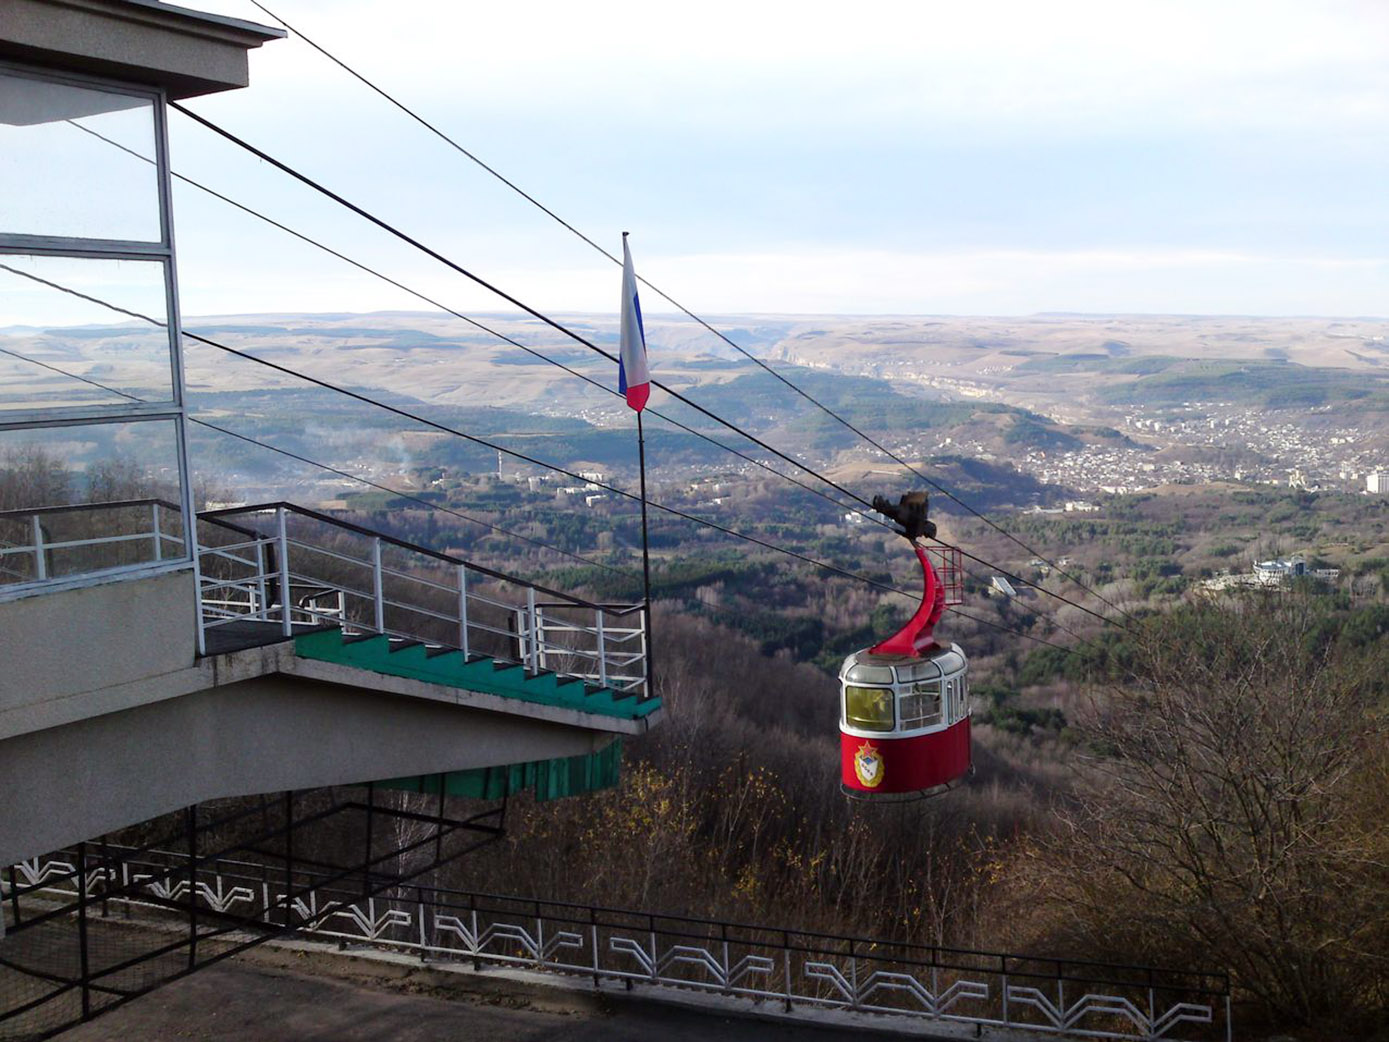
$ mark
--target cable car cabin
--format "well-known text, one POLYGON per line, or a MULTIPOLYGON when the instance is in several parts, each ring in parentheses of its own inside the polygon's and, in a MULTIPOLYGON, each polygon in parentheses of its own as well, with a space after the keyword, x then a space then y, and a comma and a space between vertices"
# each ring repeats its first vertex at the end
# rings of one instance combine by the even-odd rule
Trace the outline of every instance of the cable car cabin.
POLYGON ((957 644, 946 647, 937 645, 925 655, 877 654, 872 648, 849 655, 841 670, 841 770, 843 787, 850 796, 882 796, 927 795, 947 789, 960 780, 971 768, 970 715, 966 658, 957 644))
POLYGON ((937 527, 927 519, 927 496, 913 492, 894 505, 877 496, 873 508, 899 523, 897 531, 908 539, 922 568, 924 585, 922 600, 913 617, 896 635, 847 657, 840 672, 841 789, 852 798, 899 799, 932 795, 955 786, 972 768, 967 658, 957 644, 941 645, 932 632, 947 606, 962 603, 960 552, 950 547, 926 549, 916 541, 923 536, 933 539, 937 527))

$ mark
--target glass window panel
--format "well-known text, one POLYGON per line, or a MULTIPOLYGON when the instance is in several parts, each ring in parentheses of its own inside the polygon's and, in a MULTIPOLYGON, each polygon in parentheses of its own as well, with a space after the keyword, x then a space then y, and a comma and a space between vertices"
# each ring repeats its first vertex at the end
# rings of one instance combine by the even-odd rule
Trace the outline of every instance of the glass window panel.
POLYGON ((922 727, 938 725, 941 721, 941 691, 939 682, 919 682, 913 686, 909 692, 903 694, 900 700, 901 728, 907 730, 922 727))
POLYGON ((126 408, 133 402, 170 402, 174 393, 168 330, 54 288, 58 285, 163 322, 167 318, 163 262, 0 254, 0 410, 101 405, 126 408))
POLYGON ((161 420, 96 424, 0 432, 0 586, 63 578, 153 562, 187 559, 182 525, 175 421, 161 420), (132 505, 111 505, 132 500, 143 501, 132 505))
POLYGON ((844 689, 845 719, 848 725, 857 729, 877 731, 891 731, 893 726, 893 693, 891 689, 846 685, 844 689))
POLYGON ((162 242, 157 172, 155 166, 155 128, 153 99, 0 72, 0 234, 27 234, 162 242))

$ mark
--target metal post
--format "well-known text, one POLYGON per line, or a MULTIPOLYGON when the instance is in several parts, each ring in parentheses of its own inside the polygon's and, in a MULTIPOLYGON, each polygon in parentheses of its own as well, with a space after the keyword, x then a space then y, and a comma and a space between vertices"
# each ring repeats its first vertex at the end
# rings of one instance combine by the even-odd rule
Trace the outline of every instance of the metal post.
POLYGON ((417 911, 419 930, 420 960, 424 962, 428 953, 429 942, 426 917, 426 908, 423 887, 417 887, 417 911))
POLYGON ((471 926, 471 945, 473 952, 473 971, 481 971, 482 967, 481 956, 482 952, 481 937, 479 933, 478 913, 476 907, 476 895, 470 893, 469 898, 471 926))
POLYGON ((363 864, 363 896, 367 895, 370 890, 370 877, 372 861, 375 783, 370 781, 367 785, 367 801, 365 831, 365 850, 363 864))
POLYGON ((158 501, 151 503, 152 527, 152 547, 154 560, 157 562, 162 560, 162 541, 160 507, 158 501))
POLYGON ((792 999, 792 984, 790 960, 789 937, 788 933, 783 930, 783 963, 785 990, 784 1002, 786 1012, 791 1012, 793 1004, 792 999))
POLYGON ((543 927, 543 919, 540 913, 540 904, 537 900, 535 904, 536 910, 535 922, 536 926, 536 966, 538 970, 544 970, 546 960, 543 927))
POLYGON ((536 669, 548 668, 548 661, 545 636, 544 611, 543 606, 536 606, 534 624, 535 629, 536 661, 536 669))
POLYGON ((593 966, 593 984, 596 991, 600 986, 600 964, 599 941, 596 912, 596 908, 591 905, 589 909, 590 919, 590 930, 593 966))
POLYGON ((112 882, 108 838, 104 833, 99 839, 102 871, 101 917, 106 919, 109 915, 109 892, 112 882))
POLYGON ((78 845, 77 860, 77 883, 80 974, 82 1021, 91 1019, 90 978, 87 909, 87 888, 86 843, 81 841, 78 845))
POLYGON ((535 629, 535 619, 536 609, 534 588, 527 588, 527 625, 526 630, 528 642, 525 657, 530 668, 533 672, 538 670, 537 661, 537 635, 535 629))
POLYGON ((293 910, 293 838, 294 834, 293 821, 293 790, 285 792, 286 823, 285 840, 285 902, 284 925, 287 929, 291 926, 293 910))
POLYGON ((383 581, 381 551, 381 541, 379 537, 373 537, 372 547, 373 591, 374 605, 374 621, 376 633, 385 633, 384 610, 383 581))
POLYGON ((1005 1024, 1010 1023, 1009 1012, 1009 1000, 1008 977, 1006 970, 1006 956, 1002 956, 1000 965, 1001 981, 1002 1011, 1002 1019, 1005 1024))
POLYGON ((289 551, 287 535, 286 514, 284 507, 280 506, 276 508, 277 522, 277 550, 281 609, 282 635, 287 637, 292 635, 292 622, 290 612, 290 580, 289 551))
POLYGON ((44 557, 42 525, 37 514, 31 516, 32 531, 34 544, 36 576, 37 580, 44 580, 48 578, 46 562, 44 557))
POLYGON ((196 805, 191 805, 185 810, 188 852, 189 938, 188 967, 190 971, 196 968, 197 959, 198 918, 197 913, 197 827, 196 820, 197 810, 196 805))
POLYGON ((722 942, 723 984, 722 993, 729 994, 731 990, 731 967, 729 943, 727 935, 727 923, 720 923, 720 929, 722 942))
POLYGON ((859 994, 857 976, 857 958, 854 954, 854 942, 850 939, 849 946, 850 968, 851 1002, 851 1008, 857 1009, 859 1005, 859 994))
MULTIPOLYGON (((648 504, 642 410, 637 410, 637 421, 639 456, 640 494, 642 533, 642 551, 644 600, 642 613, 644 622, 644 627, 648 632, 651 628, 652 606, 648 522, 648 504)), ((644 649, 647 653, 644 660, 647 679, 646 694, 651 695, 653 674, 650 664, 650 654, 643 641, 644 649)))
POLYGON ((252 616, 263 615, 268 611, 269 604, 267 595, 266 566, 263 536, 257 535, 255 541, 256 570, 255 585, 257 599, 257 604, 250 606, 252 616))
POLYGON ((600 606, 596 611, 596 632, 598 667, 600 686, 607 687, 606 638, 604 626, 603 610, 600 606))
POLYGON ((649 916, 648 921, 651 944, 651 977, 653 983, 659 983, 659 960, 657 944, 656 932, 654 928, 654 917, 649 916))
POLYGON ((648 646, 648 634, 646 626, 648 617, 644 612, 641 616, 640 631, 641 669, 642 679, 641 677, 642 698, 652 697, 654 693, 649 665, 648 646))
POLYGON ((459 645, 465 662, 469 656, 468 626, 467 587, 467 565, 459 564, 458 572, 459 645))
POLYGON ((14 924, 16 927, 20 924, 21 918, 21 914, 18 885, 15 867, 11 864, 8 868, 8 872, 10 884, 10 894, 14 924))

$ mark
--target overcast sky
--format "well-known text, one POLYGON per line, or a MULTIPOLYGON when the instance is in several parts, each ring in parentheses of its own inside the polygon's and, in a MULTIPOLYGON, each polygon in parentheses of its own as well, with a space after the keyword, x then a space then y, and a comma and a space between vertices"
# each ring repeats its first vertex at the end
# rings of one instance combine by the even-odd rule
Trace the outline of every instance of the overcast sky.
MULTIPOLYGON (((425 115, 477 155, 615 253, 628 229, 639 272, 697 312, 1019 314, 1042 311, 1389 315, 1389 2, 1382 0, 1040 2, 631 2, 478 4, 439 0, 265 0, 269 8, 425 115)), ((331 186, 544 311, 615 311, 620 277, 612 264, 292 36, 251 54, 251 88, 191 102, 190 107, 331 186)), ((421 304, 182 186, 176 196, 184 314, 420 308, 421 304)), ((466 310, 502 310, 495 301, 172 113, 174 167, 466 310)), ((205 0, 187 5, 273 25, 249 0, 205 0)), ((671 310, 647 291, 647 312, 671 310)))

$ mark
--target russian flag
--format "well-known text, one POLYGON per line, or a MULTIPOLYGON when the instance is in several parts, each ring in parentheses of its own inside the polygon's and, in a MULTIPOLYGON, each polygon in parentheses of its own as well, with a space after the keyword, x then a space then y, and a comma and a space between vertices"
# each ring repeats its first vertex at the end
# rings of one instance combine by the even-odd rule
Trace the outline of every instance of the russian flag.
POLYGON ((627 241, 627 233, 623 232, 624 252, 620 330, 619 391, 625 395, 627 403, 632 409, 639 412, 646 406, 650 392, 650 378, 647 361, 647 354, 635 273, 627 241))

